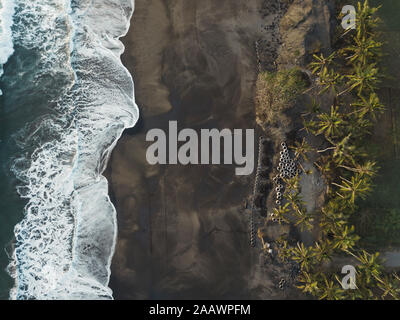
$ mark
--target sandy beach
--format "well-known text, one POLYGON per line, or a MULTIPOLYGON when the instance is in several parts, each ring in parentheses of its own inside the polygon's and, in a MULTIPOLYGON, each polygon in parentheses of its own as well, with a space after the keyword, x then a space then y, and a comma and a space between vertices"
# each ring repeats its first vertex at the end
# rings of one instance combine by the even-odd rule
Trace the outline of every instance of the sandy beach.
POLYGON ((135 128, 126 131, 114 150, 106 173, 110 186, 110 193, 118 214, 119 235, 112 267, 111 286, 116 299, 267 299, 298 298, 299 293, 290 288, 280 290, 277 283, 291 272, 286 267, 264 258, 258 248, 252 249, 249 244, 249 214, 244 204, 253 189, 254 175, 236 177, 233 165, 148 165, 145 154, 150 143, 145 141, 146 132, 153 128, 167 129, 169 120, 178 120, 178 128, 256 129, 253 99, 258 64, 254 43, 261 38, 270 43, 270 50, 262 62, 273 64, 273 55, 276 48, 273 26, 268 30, 263 26, 271 24, 277 13, 273 3, 266 8, 263 0, 247 0, 137 0, 129 34, 122 39, 126 47, 122 60, 134 78, 136 99, 142 116, 135 128))

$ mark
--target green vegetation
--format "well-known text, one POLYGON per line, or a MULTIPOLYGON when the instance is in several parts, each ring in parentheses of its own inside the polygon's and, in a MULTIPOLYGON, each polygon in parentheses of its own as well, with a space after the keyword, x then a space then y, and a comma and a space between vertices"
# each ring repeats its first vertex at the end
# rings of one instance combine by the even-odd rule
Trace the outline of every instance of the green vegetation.
MULTIPOLYGON (((357 228, 351 223, 359 218, 363 202, 371 194, 378 169, 377 162, 373 154, 365 147, 371 139, 372 130, 384 108, 376 92, 383 76, 378 64, 382 56, 382 44, 376 31, 380 21, 376 15, 378 8, 371 8, 367 0, 358 4, 357 19, 357 30, 347 31, 341 40, 340 48, 327 58, 322 54, 314 55, 314 60, 309 66, 316 78, 318 95, 327 94, 333 97, 333 105, 329 111, 323 111, 316 104, 311 111, 303 115, 305 133, 321 138, 323 147, 309 145, 306 138, 292 146, 298 158, 306 160, 312 155, 315 160, 315 168, 320 171, 327 186, 325 204, 316 212, 308 213, 301 197, 299 176, 286 181, 286 188, 284 194, 287 204, 275 210, 279 223, 286 223, 290 221, 304 229, 318 233, 318 240, 311 246, 306 246, 302 243, 290 244, 286 238, 279 241, 281 258, 298 262, 301 270, 298 279, 298 288, 321 299, 400 299, 400 279, 396 273, 389 274, 384 271, 379 253, 369 253, 361 247, 360 237, 356 232, 357 228), (357 290, 343 290, 340 282, 343 275, 327 272, 326 264, 336 256, 347 257, 357 261, 357 290)), ((393 210, 385 213, 384 217, 367 223, 375 223, 376 232, 394 232, 399 230, 399 213, 393 210)))
POLYGON ((354 221, 357 225, 357 231, 363 240, 362 242, 370 246, 373 244, 377 247, 384 245, 389 246, 400 246, 400 211, 396 207, 395 209, 367 210, 359 217, 354 221))
POLYGON ((380 162, 381 168, 378 175, 374 180, 375 187, 373 196, 360 203, 358 213, 351 218, 351 222, 356 226, 356 232, 361 236, 360 244, 372 249, 378 249, 382 247, 400 246, 400 198, 393 195, 400 194, 400 186, 399 182, 400 176, 400 160, 388 160, 380 162))
POLYGON ((274 126, 282 121, 282 112, 292 106, 297 96, 305 90, 307 86, 306 80, 302 72, 297 68, 290 69, 276 72, 264 72, 259 74, 256 86, 256 94, 255 99, 257 120, 261 126, 266 124, 274 126))

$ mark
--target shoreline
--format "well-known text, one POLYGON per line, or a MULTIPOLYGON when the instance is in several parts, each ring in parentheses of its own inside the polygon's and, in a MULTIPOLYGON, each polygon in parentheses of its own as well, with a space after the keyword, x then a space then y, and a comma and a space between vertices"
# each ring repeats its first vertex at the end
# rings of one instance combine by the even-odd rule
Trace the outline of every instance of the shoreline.
MULTIPOLYGON (((24 202, 22 210, 3 210, 10 213, 25 213, 13 226, 13 253, 7 256, 7 271, 14 283, 10 284, 9 299, 112 299, 112 292, 108 287, 111 260, 116 238, 116 214, 108 195, 108 183, 102 174, 112 149, 124 128, 134 124, 137 119, 137 111, 133 99, 133 86, 130 74, 124 67, 119 57, 124 46, 117 39, 128 31, 131 9, 127 0, 126 16, 120 14, 119 7, 110 2, 84 8, 78 3, 73 9, 66 3, 59 5, 42 1, 32 4, 18 2, 14 19, 13 39, 16 51, 7 63, 2 81, 5 85, 2 108, 7 126, 1 131, 9 163, 4 169, 10 170, 8 179, 14 195, 19 194, 18 204, 24 202), (58 18, 66 23, 54 29, 37 17, 44 11, 46 19, 58 18), (115 29, 108 28, 108 24, 94 25, 91 17, 105 13, 110 15, 107 22, 115 29), (33 17, 36 23, 28 27, 26 21, 33 17), (31 82, 22 76, 25 72, 31 75, 31 82), (24 64, 29 61, 29 68, 24 64)), ((11 209, 14 199, 4 204, 11 209)))

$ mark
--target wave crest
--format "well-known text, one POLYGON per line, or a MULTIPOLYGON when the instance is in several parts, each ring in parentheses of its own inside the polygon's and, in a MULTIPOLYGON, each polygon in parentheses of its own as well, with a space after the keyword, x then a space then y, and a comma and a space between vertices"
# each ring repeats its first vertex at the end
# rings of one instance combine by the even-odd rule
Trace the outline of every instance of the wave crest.
POLYGON ((110 0, 95 4, 91 1, 40 0, 28 3, 24 0, 16 0, 16 21, 13 36, 15 44, 24 48, 38 50, 42 53, 38 68, 37 77, 66 75, 68 80, 61 95, 54 101, 54 109, 16 134, 14 138, 23 150, 34 145, 33 152, 26 152, 13 162, 12 170, 22 183, 17 190, 21 197, 28 199, 24 218, 15 228, 16 243, 12 261, 9 267, 10 274, 17 280, 9 296, 14 299, 112 299, 112 292, 108 287, 111 260, 114 250, 117 228, 115 210, 109 199, 107 181, 102 175, 111 151, 125 128, 134 126, 138 118, 138 110, 134 100, 134 91, 132 77, 119 60, 124 48, 119 38, 127 33, 134 3, 129 0, 110 0))
MULTIPOLYGON (((12 33, 11 29, 13 22, 13 17, 15 9, 15 4, 13 0, 0 0, 0 78, 3 73, 3 65, 7 62, 9 58, 14 52, 12 37, 12 33)), ((0 89, 0 96, 2 93, 0 89)))

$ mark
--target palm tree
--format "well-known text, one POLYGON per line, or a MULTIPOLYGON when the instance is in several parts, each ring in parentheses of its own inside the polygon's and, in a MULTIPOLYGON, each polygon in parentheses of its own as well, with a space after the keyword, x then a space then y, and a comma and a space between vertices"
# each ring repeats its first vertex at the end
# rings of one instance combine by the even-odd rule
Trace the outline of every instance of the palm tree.
POLYGON ((360 38, 368 36, 375 36, 374 31, 380 22, 380 18, 375 15, 381 6, 375 7, 370 7, 368 0, 365 0, 362 5, 359 1, 358 6, 356 21, 357 31, 356 37, 360 38))
POLYGON ((315 295, 319 292, 317 276, 308 272, 303 271, 298 278, 298 282, 301 283, 295 287, 301 289, 304 293, 308 293, 314 295, 315 295))
POLYGON ((331 242, 327 239, 325 239, 315 243, 315 245, 314 250, 316 258, 320 263, 322 263, 328 260, 331 260, 331 256, 333 251, 333 246, 331 242))
POLYGON ((289 245, 287 240, 281 237, 275 242, 278 244, 278 253, 280 257, 283 261, 285 261, 291 257, 291 248, 289 248, 289 245))
POLYGON ((308 161, 308 157, 307 154, 312 151, 314 150, 308 143, 304 137, 300 143, 296 141, 294 146, 290 146, 290 147, 295 153, 295 159, 299 159, 301 157, 306 161, 308 161))
POLYGON ((302 270, 304 270, 309 271, 311 267, 314 263, 315 262, 313 258, 314 258, 315 254, 312 249, 312 247, 305 247, 303 243, 299 244, 301 243, 298 242, 296 247, 292 248, 291 249, 291 255, 293 260, 299 263, 302 270))
POLYGON ((286 185, 285 192, 285 198, 287 193, 288 194, 294 192, 298 192, 299 188, 299 183, 300 181, 298 176, 295 176, 295 177, 288 179, 285 180, 286 185))
POLYGON ((306 229, 310 232, 313 228, 313 224, 312 223, 314 220, 313 216, 307 213, 307 210, 304 208, 297 206, 294 213, 296 217, 297 221, 295 224, 295 226, 300 226, 301 231, 304 231, 302 230, 306 229))
POLYGON ((359 107, 352 113, 356 113, 363 117, 367 114, 370 114, 373 120, 376 121, 376 114, 379 114, 385 111, 385 107, 380 103, 380 100, 378 96, 375 92, 372 92, 369 96, 368 100, 363 96, 359 96, 360 100, 352 104, 352 106, 359 107))
POLYGON ((382 43, 375 41, 373 37, 366 37, 365 35, 359 38, 358 36, 353 37, 354 45, 351 45, 343 49, 342 52, 349 52, 352 54, 347 58, 351 63, 358 64, 364 66, 370 61, 381 55, 381 51, 382 43))
POLYGON ((332 63, 336 55, 335 51, 334 53, 333 53, 327 57, 323 57, 325 56, 321 53, 319 57, 317 54, 313 54, 314 61, 310 63, 309 67, 312 69, 312 74, 316 74, 316 72, 319 76, 323 71, 325 69, 332 63))
POLYGON ((320 286, 321 292, 319 296, 320 300, 324 299, 331 300, 341 300, 343 297, 343 292, 344 290, 340 287, 339 283, 336 283, 332 280, 328 279, 325 275, 326 274, 322 274, 323 280, 323 284, 324 285, 320 286))
POLYGON ((351 226, 350 229, 347 225, 341 230, 339 230, 339 232, 335 234, 333 247, 348 252, 348 250, 352 249, 360 238, 360 237, 355 234, 354 230, 354 226, 351 226))
POLYGON ((347 249, 343 250, 355 258, 361 263, 357 265, 357 284, 358 289, 357 291, 359 295, 363 299, 369 299, 374 297, 374 292, 377 287, 383 289, 379 284, 380 282, 382 286, 382 266, 379 261, 379 253, 371 254, 367 253, 364 249, 361 253, 355 254, 347 249))
POLYGON ((285 199, 289 202, 292 207, 293 210, 296 211, 303 207, 304 205, 304 203, 300 195, 300 193, 297 189, 297 191, 287 192, 285 192, 285 199))
POLYGON ((371 133, 370 130, 373 125, 372 121, 369 119, 360 114, 356 114, 352 113, 347 115, 348 119, 346 131, 350 133, 353 139, 354 140, 363 142, 362 140, 369 134, 371 133))
POLYGON ((340 141, 336 143, 331 139, 327 137, 325 138, 334 146, 321 150, 316 151, 319 153, 323 153, 332 150, 333 152, 333 158, 339 165, 341 164, 346 160, 352 163, 354 163, 354 157, 356 152, 356 148, 355 146, 351 144, 351 134, 349 134, 341 140, 340 141))
POLYGON ((350 202, 354 205, 356 198, 361 197, 359 198, 365 199, 370 192, 372 188, 370 182, 368 178, 357 173, 349 180, 341 176, 342 184, 332 183, 334 185, 340 188, 340 191, 346 195, 336 193, 343 198, 349 198, 350 202))
POLYGON ((334 177, 335 169, 334 163, 332 160, 332 156, 328 155, 324 155, 326 156, 321 156, 319 160, 315 162, 314 163, 314 164, 318 169, 320 172, 326 183, 327 191, 328 194, 330 189, 329 187, 331 182, 329 181, 333 181, 334 177))
POLYGON ((352 90, 357 89, 358 95, 361 95, 364 90, 371 92, 375 91, 379 82, 378 76, 379 70, 376 66, 376 64, 370 64, 366 66, 356 65, 354 74, 347 75, 348 81, 347 83, 348 87, 347 89, 339 94, 340 95, 347 92, 352 90))
POLYGON ((400 299, 400 285, 399 287, 400 282, 400 278, 395 274, 394 273, 392 277, 387 276, 386 274, 383 278, 374 276, 376 277, 375 278, 378 282, 378 286, 383 292, 381 296, 383 300, 388 295, 392 297, 393 299, 398 300, 400 299))
POLYGON ((342 129, 346 124, 341 114, 338 109, 340 108, 332 106, 331 105, 331 110, 330 114, 324 113, 318 115, 319 123, 318 121, 317 125, 319 128, 318 132, 317 130, 317 135, 319 135, 323 133, 326 137, 335 137, 340 133, 342 132, 342 129))
POLYGON ((284 222, 285 223, 289 223, 289 221, 287 218, 288 215, 290 211, 289 207, 289 203, 286 203, 283 207, 281 206, 278 207, 273 209, 274 218, 276 218, 280 224, 284 222))
POLYGON ((347 218, 344 213, 343 207, 340 205, 339 201, 331 200, 321 210, 320 226, 323 233, 327 234, 330 233, 338 233, 346 227, 347 223, 347 218))
POLYGON ((303 117, 303 128, 300 130, 305 130, 309 135, 310 133, 315 135, 316 133, 316 127, 317 123, 313 120, 305 120, 303 117))
POLYGON ((360 176, 364 176, 365 175, 371 177, 372 177, 376 176, 377 172, 379 169, 380 168, 376 166, 376 162, 367 160, 365 163, 361 164, 356 164, 355 167, 350 167, 343 165, 339 165, 339 167, 343 168, 350 171, 360 174, 360 176))
POLYGON ((318 93, 321 94, 331 89, 335 94, 336 96, 337 92, 337 86, 339 86, 344 78, 343 76, 331 69, 329 72, 327 68, 324 68, 320 74, 319 75, 319 82, 321 86, 323 86, 322 90, 318 93))
POLYGON ((379 252, 372 254, 367 253, 364 249, 357 255, 355 255, 350 252, 349 253, 355 257, 360 263, 358 267, 359 270, 361 274, 362 273, 365 278, 366 282, 367 285, 371 284, 372 280, 380 277, 382 267, 379 262, 379 252))

